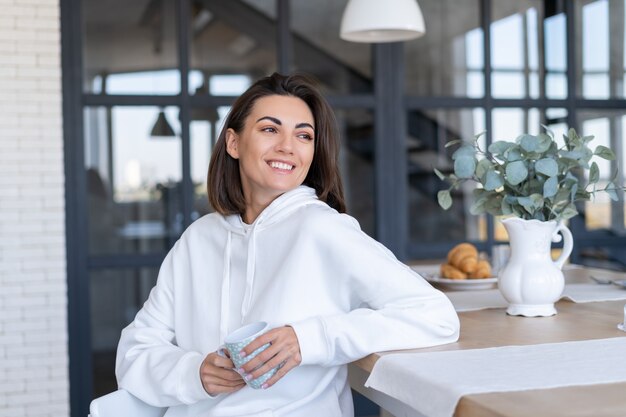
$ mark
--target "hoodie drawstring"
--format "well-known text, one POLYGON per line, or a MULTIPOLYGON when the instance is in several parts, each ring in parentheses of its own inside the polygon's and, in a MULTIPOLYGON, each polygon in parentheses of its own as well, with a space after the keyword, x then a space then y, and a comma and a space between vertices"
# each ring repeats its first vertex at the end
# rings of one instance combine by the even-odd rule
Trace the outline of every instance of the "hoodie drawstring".
POLYGON ((219 329, 220 333, 220 345, 223 344, 228 332, 229 312, 230 282, 230 268, 231 248, 232 232, 228 231, 224 254, 222 282, 221 297, 221 310, 220 325, 219 329))
POLYGON ((248 250, 246 270, 246 283, 243 301, 241 308, 241 317, 242 325, 250 308, 252 298, 253 290, 256 255, 256 227, 252 229, 248 244, 248 250))

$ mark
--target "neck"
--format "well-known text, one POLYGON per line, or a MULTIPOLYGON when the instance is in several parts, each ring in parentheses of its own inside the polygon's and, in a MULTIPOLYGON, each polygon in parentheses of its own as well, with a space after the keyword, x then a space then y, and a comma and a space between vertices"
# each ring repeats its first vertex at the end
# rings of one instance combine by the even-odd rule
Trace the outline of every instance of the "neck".
POLYGON ((262 211, 274 201, 278 196, 276 196, 269 198, 261 198, 249 196, 246 196, 246 208, 243 214, 242 219, 246 224, 252 224, 258 217, 262 211))

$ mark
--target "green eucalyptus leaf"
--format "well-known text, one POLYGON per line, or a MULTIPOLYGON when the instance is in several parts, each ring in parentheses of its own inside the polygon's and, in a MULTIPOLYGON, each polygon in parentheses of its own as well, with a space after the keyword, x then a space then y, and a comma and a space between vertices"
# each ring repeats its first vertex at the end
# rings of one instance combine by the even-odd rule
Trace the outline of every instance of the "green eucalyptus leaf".
POLYGON ((592 162, 589 173, 589 184, 594 184, 598 182, 599 180, 599 170, 598 166, 596 162, 592 162))
POLYGON ((476 159, 472 156, 462 156, 457 158, 454 162, 454 171, 456 175, 460 178, 471 178, 474 174, 476 166, 476 159))
POLYGON ((515 146, 517 146, 513 143, 504 141, 496 141, 491 144, 488 148, 489 152, 495 155, 503 155, 506 151, 515 146))
POLYGON ((544 184, 543 185, 543 197, 546 198, 552 197, 556 196, 558 189, 558 178, 555 176, 548 178, 544 184))
POLYGON ((579 213, 578 212, 575 205, 574 204, 570 204, 566 207, 565 207, 561 213, 561 218, 565 220, 566 220, 575 216, 579 213))
POLYGON ((473 199, 476 201, 480 199, 489 195, 490 193, 486 190, 483 188, 474 188, 472 192, 473 196, 473 199))
POLYGON ((581 150, 572 150, 568 151, 561 151, 560 154, 561 157, 572 160, 577 161, 584 157, 585 155, 583 151, 581 150))
POLYGON ((433 168, 434 171, 437 176, 440 180, 445 180, 446 177, 445 176, 442 172, 435 168, 433 168))
MULTIPOLYGON (((594 191, 587 191, 586 189, 582 188, 579 187, 576 191, 575 196, 575 200, 589 200, 591 197, 593 192, 596 192, 594 191)), ((595 185, 594 188, 595 190, 595 185)))
POLYGON ((530 199, 534 208, 536 209, 540 209, 542 208, 544 203, 544 199, 542 195, 540 194, 535 193, 530 195, 530 199))
POLYGON ((584 167, 585 168, 589 168, 589 163, 591 159, 593 156, 593 152, 588 147, 584 147, 582 148, 581 149, 581 153, 582 151, 583 155, 580 161, 580 165, 584 167))
POLYGON ((491 171, 487 171, 484 186, 485 190, 496 190, 504 185, 504 180, 501 174, 500 174, 494 170, 489 170, 491 171))
POLYGON ((452 140, 448 142, 443 146, 446 148, 447 148, 451 146, 455 145, 462 142, 462 140, 456 139, 457 140, 452 140))
POLYGON ((452 204, 452 200, 450 190, 440 190, 437 194, 438 204, 445 210, 449 209, 450 208, 452 204))
POLYGON ((501 211, 503 215, 509 215, 513 213, 511 206, 511 205, 506 202, 506 199, 503 198, 501 201, 501 211))
POLYGON ((526 197, 520 197, 518 198, 518 202, 524 209, 527 213, 532 214, 534 211, 534 205, 532 200, 531 200, 530 196, 526 197))
POLYGON ((598 155, 597 156, 606 160, 614 160, 615 156, 614 152, 610 149, 604 146, 600 145, 598 145, 594 151, 594 155, 598 155))
POLYGON ((578 191, 578 183, 575 183, 571 185, 570 190, 570 201, 571 201, 575 200, 576 196, 576 194, 578 191))
POLYGON ((583 143, 586 145, 594 139, 594 137, 593 135, 583 136, 582 139, 583 143))
POLYGON ((482 136, 486 134, 486 131, 481 131, 483 132, 478 133, 473 136, 474 137, 474 141, 477 142, 480 138, 482 136))
POLYGON ((539 145, 539 138, 535 136, 526 134, 518 137, 517 141, 520 145, 523 150, 527 152, 537 152, 539 145))
POLYGON ((509 149, 509 150, 505 152, 504 157, 508 162, 511 162, 520 160, 523 158, 521 150, 522 149, 518 146, 514 146, 509 149))
POLYGON ((464 157, 471 157, 473 158, 476 152, 475 148, 471 145, 465 144, 459 148, 453 153, 452 158, 454 160, 464 157))
POLYGON ((617 193, 617 188, 614 183, 610 182, 606 186, 605 190, 606 192, 613 201, 618 201, 619 197, 617 193))
POLYGON ((539 140, 536 150, 536 152, 540 153, 544 153, 548 151, 551 147, 551 145, 555 142, 553 142, 552 138, 544 133, 540 133, 538 136, 538 140, 539 140))
POLYGON ((518 197, 511 195, 507 195, 504 197, 504 201, 511 205, 519 204, 518 203, 518 197))
POLYGON ((571 188, 564 183, 562 187, 558 189, 557 193, 556 194, 552 200, 554 205, 563 205, 569 204, 570 200, 571 190, 571 188))
POLYGON ((529 178, 527 185, 526 185, 528 194, 536 193, 541 194, 543 193, 543 185, 545 181, 541 180, 538 178, 529 178))
POLYGON ((477 164, 475 172, 476 176, 482 180, 480 181, 484 183, 483 179, 488 171, 493 171, 494 169, 493 165, 491 161, 485 158, 486 159, 481 159, 477 164))
POLYGON ((477 215, 485 213, 485 205, 486 199, 484 198, 473 203, 470 208, 470 213, 473 215, 477 215))
POLYGON ((582 140, 581 140, 574 128, 570 128, 568 131, 568 136, 567 136, 569 144, 574 148, 575 148, 583 144, 582 140))
POLYGON ((509 184, 514 185, 518 185, 527 178, 528 174, 528 170, 525 165, 523 161, 515 161, 506 165, 505 172, 506 170, 506 180, 509 184))
POLYGON ((544 158, 536 161, 535 166, 536 171, 549 177, 555 177, 558 173, 558 163, 554 159, 550 158, 544 158))

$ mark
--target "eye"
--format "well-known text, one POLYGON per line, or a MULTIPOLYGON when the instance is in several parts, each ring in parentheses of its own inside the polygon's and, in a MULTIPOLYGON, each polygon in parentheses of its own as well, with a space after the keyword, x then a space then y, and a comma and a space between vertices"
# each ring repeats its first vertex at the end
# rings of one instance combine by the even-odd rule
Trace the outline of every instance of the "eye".
POLYGON ((314 140, 314 136, 306 132, 302 132, 304 133, 300 133, 296 136, 302 139, 305 139, 306 141, 310 141, 314 140))
POLYGON ((261 128, 261 131, 271 133, 276 133, 277 131, 278 130, 274 127, 272 126, 269 126, 261 128))

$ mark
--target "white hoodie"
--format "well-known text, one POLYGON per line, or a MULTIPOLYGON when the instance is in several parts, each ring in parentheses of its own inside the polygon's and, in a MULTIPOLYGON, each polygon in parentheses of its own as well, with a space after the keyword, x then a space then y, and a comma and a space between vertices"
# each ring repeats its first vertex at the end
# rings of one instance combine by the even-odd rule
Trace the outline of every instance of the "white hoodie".
POLYGON ((170 407, 165 416, 288 416, 292 417, 353 416, 353 411, 346 364, 374 352, 423 347, 453 342, 458 338, 459 320, 449 300, 396 258, 383 246, 363 233, 354 218, 337 212, 316 198, 314 189, 301 186, 273 200, 251 226, 244 225, 238 215, 224 216, 214 213, 203 217, 192 224, 174 246, 162 264, 156 286, 132 323, 123 330, 117 352, 116 375, 120 386, 151 405, 170 407), (199 375, 200 366, 206 355, 217 350, 227 334, 244 324, 264 320, 276 327, 288 324, 294 328, 301 348, 302 363, 267 390, 246 387, 234 393, 210 396, 203 389, 199 375))

